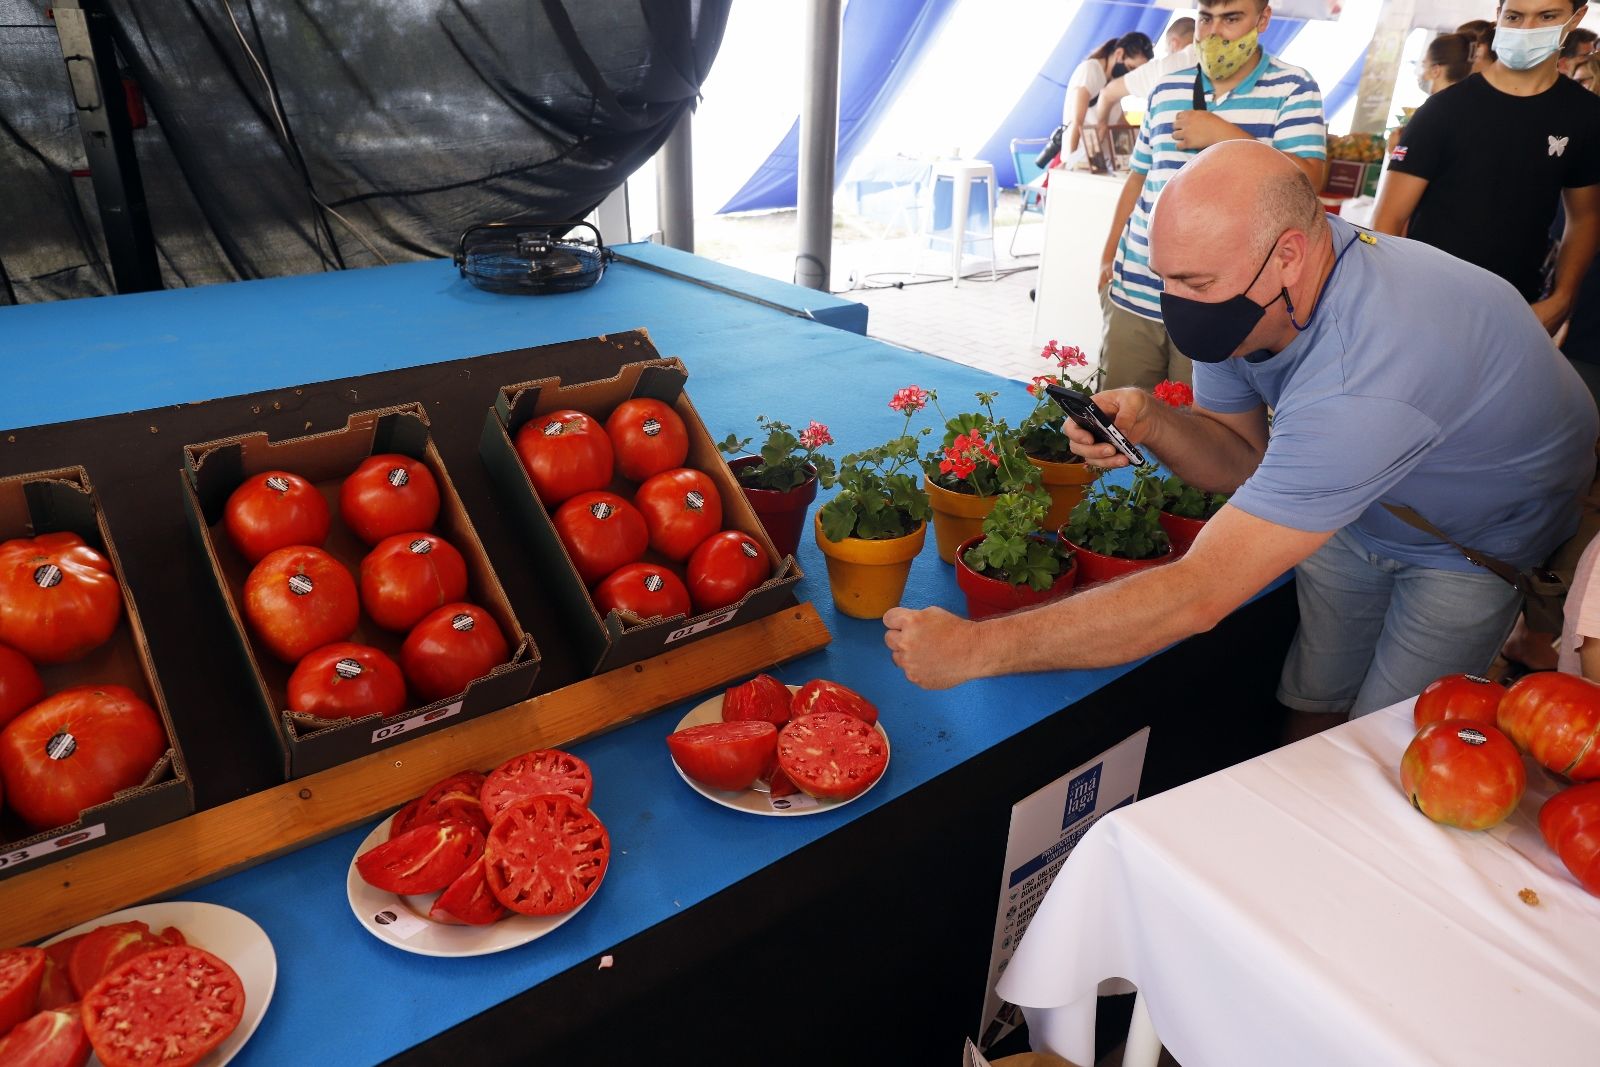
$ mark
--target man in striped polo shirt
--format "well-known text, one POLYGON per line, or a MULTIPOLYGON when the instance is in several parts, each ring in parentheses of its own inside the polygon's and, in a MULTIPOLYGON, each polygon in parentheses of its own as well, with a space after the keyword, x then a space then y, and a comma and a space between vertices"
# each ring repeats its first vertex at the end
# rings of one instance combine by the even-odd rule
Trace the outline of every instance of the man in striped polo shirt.
POLYGON ((1191 382, 1190 362, 1176 349, 1162 324, 1160 308, 1161 281, 1149 267, 1149 220, 1158 194, 1172 176, 1201 150, 1225 140, 1256 139, 1288 154, 1320 191, 1325 178, 1326 132, 1320 90, 1308 72, 1281 62, 1260 49, 1257 36, 1268 26, 1272 12, 1263 0, 1201 0, 1196 34, 1200 63, 1165 76, 1150 95, 1147 112, 1107 242, 1099 281, 1103 316, 1101 359, 1103 389, 1131 386, 1151 388, 1164 379, 1191 382))

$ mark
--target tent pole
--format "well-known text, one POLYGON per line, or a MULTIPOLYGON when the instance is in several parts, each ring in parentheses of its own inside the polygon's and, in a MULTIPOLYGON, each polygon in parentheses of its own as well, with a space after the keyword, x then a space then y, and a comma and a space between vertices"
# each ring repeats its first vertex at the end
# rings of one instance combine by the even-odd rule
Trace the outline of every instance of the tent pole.
POLYGON ((842 21, 842 0, 807 0, 804 52, 806 57, 799 135, 799 167, 797 197, 799 241, 794 273, 795 284, 825 291, 830 285, 833 215, 839 103, 839 76, 842 21))
POLYGON ((689 252, 694 252, 693 181, 692 172, 692 110, 686 107, 679 120, 662 146, 657 157, 657 179, 658 223, 664 245, 689 252))

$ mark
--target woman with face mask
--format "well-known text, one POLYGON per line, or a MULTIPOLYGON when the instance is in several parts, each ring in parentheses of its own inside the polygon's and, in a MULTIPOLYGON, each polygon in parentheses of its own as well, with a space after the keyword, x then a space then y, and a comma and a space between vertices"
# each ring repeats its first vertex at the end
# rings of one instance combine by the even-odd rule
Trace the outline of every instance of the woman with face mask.
POLYGON ((1475 42, 1465 34, 1441 34, 1430 42, 1419 65, 1419 85, 1425 93, 1432 95, 1463 80, 1472 73, 1471 57, 1475 42))
MULTIPOLYGON (((1068 84, 1062 121, 1068 128, 1063 147, 1063 164, 1069 166, 1086 161, 1087 155, 1082 133, 1085 117, 1107 83, 1148 62, 1154 55, 1153 43, 1145 33, 1131 32, 1122 37, 1107 40, 1077 67, 1068 84)), ((1121 120, 1119 109, 1113 113, 1113 123, 1121 120)))

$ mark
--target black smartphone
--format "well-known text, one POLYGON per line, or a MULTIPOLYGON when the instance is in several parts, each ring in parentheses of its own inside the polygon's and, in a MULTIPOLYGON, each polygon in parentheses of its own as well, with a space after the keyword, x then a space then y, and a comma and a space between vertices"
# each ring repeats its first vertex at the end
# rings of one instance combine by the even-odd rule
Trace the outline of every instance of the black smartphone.
POLYGON ((1137 466, 1143 466, 1149 463, 1145 455, 1116 428, 1111 418, 1085 393, 1056 384, 1046 385, 1047 392, 1074 422, 1092 435, 1097 441, 1110 444, 1137 466))

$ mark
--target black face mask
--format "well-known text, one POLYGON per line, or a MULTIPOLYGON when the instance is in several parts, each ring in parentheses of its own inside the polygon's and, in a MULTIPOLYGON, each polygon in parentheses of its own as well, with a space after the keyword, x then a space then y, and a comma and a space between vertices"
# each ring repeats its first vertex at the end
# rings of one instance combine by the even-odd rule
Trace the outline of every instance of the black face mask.
POLYGON ((1286 300, 1292 318, 1293 308, 1285 288, 1266 305, 1259 305, 1245 295, 1254 286, 1277 247, 1276 243, 1243 292, 1221 302, 1209 303, 1162 292, 1160 300, 1164 326, 1179 352, 1196 362, 1219 363, 1228 359, 1245 340, 1270 307, 1280 299, 1286 300))
POLYGON ((1110 76, 1113 79, 1121 78, 1127 73, 1129 69, 1125 63, 1119 63, 1113 65, 1110 76))

